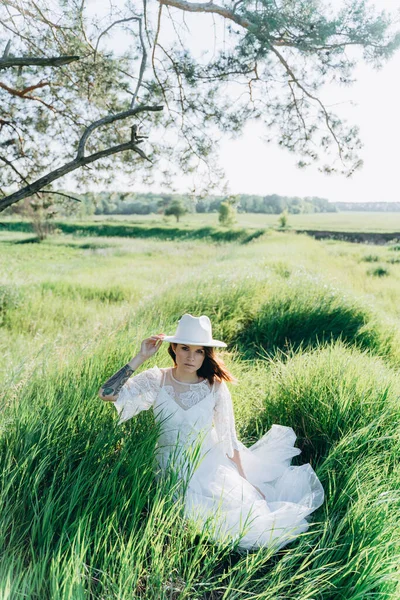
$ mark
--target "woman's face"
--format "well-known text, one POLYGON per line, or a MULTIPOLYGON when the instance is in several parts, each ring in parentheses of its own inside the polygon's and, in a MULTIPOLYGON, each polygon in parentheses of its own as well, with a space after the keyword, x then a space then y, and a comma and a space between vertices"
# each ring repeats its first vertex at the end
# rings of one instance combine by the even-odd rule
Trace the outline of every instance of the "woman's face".
POLYGON ((175 353, 177 366, 183 371, 192 372, 196 372, 202 365, 205 358, 205 351, 203 346, 179 344, 172 344, 173 349, 175 353))

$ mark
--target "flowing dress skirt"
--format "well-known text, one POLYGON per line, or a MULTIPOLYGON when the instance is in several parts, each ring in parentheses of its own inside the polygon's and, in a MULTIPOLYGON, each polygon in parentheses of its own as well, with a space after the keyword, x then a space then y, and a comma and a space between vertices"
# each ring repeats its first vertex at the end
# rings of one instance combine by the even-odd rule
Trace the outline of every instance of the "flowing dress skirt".
POLYGON ((239 442, 241 460, 246 479, 241 476, 234 462, 228 458, 217 441, 214 428, 207 436, 202 446, 204 451, 198 465, 186 480, 184 513, 187 518, 193 520, 202 528, 206 526, 211 538, 217 541, 235 541, 238 549, 253 550, 262 547, 280 549, 309 528, 307 517, 324 502, 324 490, 316 474, 310 464, 291 466, 291 458, 301 453, 300 449, 294 447, 296 436, 292 428, 274 424, 264 436, 249 448, 239 442), (258 487, 265 496, 265 500, 254 487, 258 487))

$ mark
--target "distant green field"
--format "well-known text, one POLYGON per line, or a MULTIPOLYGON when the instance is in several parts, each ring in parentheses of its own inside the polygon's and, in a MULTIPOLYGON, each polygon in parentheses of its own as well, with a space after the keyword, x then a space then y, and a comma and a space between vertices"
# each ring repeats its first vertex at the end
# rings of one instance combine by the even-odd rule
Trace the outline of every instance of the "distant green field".
MULTIPOLYGON (((288 216, 288 225, 295 229, 310 229, 340 231, 374 231, 378 232, 385 231, 391 232, 395 231, 400 232, 400 212, 386 213, 378 212, 374 213, 358 212, 342 212, 338 213, 320 213, 293 215, 288 216)), ((126 216, 118 215, 100 215, 91 217, 96 221, 121 221, 133 223, 143 223, 155 225, 166 221, 176 226, 176 219, 172 217, 165 218, 154 215, 130 215, 126 216)), ((278 226, 279 215, 272 215, 248 213, 239 213, 238 218, 238 225, 247 228, 257 228, 278 226)), ((218 213, 197 213, 184 215, 177 225, 181 227, 189 226, 218 226, 218 213)))
MULTIPOLYGON (((247 241, 227 241, 84 236, 64 233, 34 244, 30 233, 0 230, 0 349, 1 353, 0 488, 0 600, 63 600, 279 600, 397 600, 400 596, 400 475, 398 470, 400 407, 400 245, 373 247, 272 231, 247 241), (272 557, 265 548, 242 556, 229 543, 218 545, 184 519, 179 505, 172 504, 167 489, 153 480, 151 466, 156 438, 152 411, 145 411, 118 427, 115 408, 97 397, 99 386, 139 350, 141 341, 153 333, 173 333, 181 314, 210 315, 214 337, 228 342, 220 354, 239 384, 230 384, 239 439, 249 446, 275 423, 293 427, 301 453, 294 464, 311 463, 326 490, 326 502, 312 517, 309 531, 272 557)), ((172 365, 166 345, 141 368, 172 365)), ((261 215, 247 215, 241 226, 254 230, 263 225, 261 215)), ((196 221, 203 228, 217 223, 196 221)))
MULTIPOLYGON (((155 237, 159 239, 180 238, 188 237, 193 239, 208 238, 223 241, 243 240, 253 237, 253 232, 258 231, 257 236, 264 229, 275 229, 279 227, 279 215, 269 215, 249 213, 238 213, 236 225, 228 229, 220 226, 217 213, 196 213, 184 215, 178 223, 174 217, 166 217, 159 215, 96 215, 83 219, 60 219, 63 231, 69 234, 77 230, 82 222, 81 234, 110 236, 114 235, 135 237, 135 227, 144 228, 137 231, 138 237, 155 237), (97 223, 99 227, 97 233, 94 227, 97 223), (117 233, 118 225, 121 229, 117 233)), ((288 215, 288 228, 299 231, 304 230, 343 232, 388 233, 400 233, 400 213, 362 213, 345 212, 341 213, 318 213, 307 215, 288 215)), ((2 231, 11 230, 29 231, 31 227, 28 221, 14 218, 6 217, 0 220, 0 236, 2 231)))

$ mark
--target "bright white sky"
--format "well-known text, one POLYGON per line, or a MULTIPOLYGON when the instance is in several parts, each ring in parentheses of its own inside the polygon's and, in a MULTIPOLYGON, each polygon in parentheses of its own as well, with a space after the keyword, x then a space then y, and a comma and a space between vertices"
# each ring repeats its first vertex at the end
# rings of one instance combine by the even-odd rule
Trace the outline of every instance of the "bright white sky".
MULTIPOLYGON (((266 195, 273 193, 290 196, 317 196, 327 198, 331 201, 400 201, 399 177, 400 165, 399 145, 400 141, 400 51, 378 71, 361 63, 354 75, 358 81, 350 87, 324 89, 324 100, 329 104, 328 92, 332 94, 332 103, 342 102, 337 108, 337 113, 359 127, 364 145, 360 155, 365 165, 349 179, 338 175, 323 175, 314 167, 300 170, 295 165, 298 158, 273 144, 267 144, 261 140, 266 131, 259 125, 251 124, 247 126, 242 137, 236 140, 226 138, 221 145, 220 162, 225 171, 230 193, 236 194, 240 193, 266 195)), ((385 9, 394 13, 400 11, 400 0, 374 0, 373 4, 379 9, 385 9)), ((173 182, 183 192, 187 191, 188 179, 173 182)), ((108 7, 108 0, 96 0, 96 13, 102 7, 108 7)), ((95 0, 89 0, 92 7, 95 0)))

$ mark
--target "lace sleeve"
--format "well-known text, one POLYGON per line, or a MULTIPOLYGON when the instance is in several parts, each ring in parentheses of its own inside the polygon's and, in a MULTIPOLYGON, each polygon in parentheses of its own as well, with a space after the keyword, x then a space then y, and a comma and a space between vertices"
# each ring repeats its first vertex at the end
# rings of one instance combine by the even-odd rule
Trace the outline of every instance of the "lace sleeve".
POLYGON ((155 366, 128 379, 121 389, 117 399, 114 404, 120 418, 118 424, 128 420, 142 411, 148 409, 153 405, 160 387, 162 373, 159 368, 155 366))
POLYGON ((230 393, 226 384, 223 380, 218 387, 216 401, 214 411, 214 423, 218 438, 218 439, 222 444, 225 451, 229 458, 233 458, 233 450, 235 449, 239 450, 239 443, 236 434, 234 414, 232 401, 230 393))

